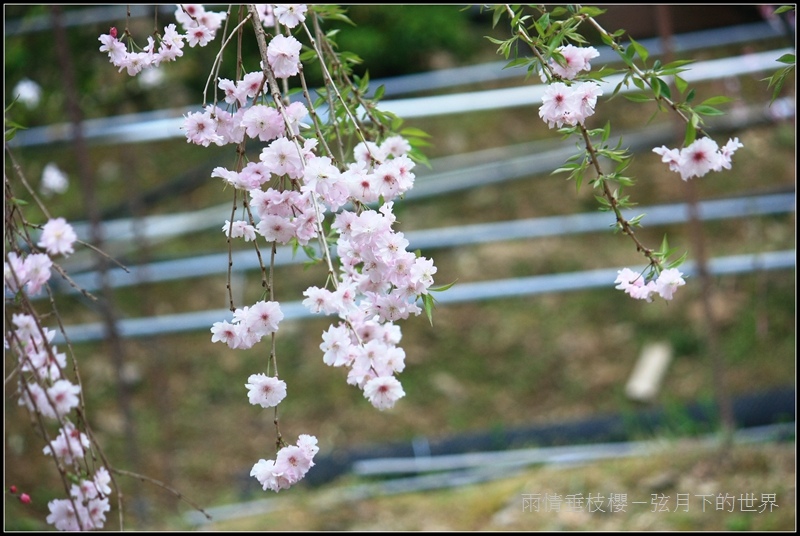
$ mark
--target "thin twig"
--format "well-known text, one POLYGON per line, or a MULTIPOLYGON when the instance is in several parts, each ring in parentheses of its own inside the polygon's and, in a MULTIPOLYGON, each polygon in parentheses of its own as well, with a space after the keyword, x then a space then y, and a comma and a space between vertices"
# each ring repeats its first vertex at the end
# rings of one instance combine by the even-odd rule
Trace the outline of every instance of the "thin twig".
POLYGON ((139 479, 144 482, 150 483, 166 490, 188 504, 194 509, 201 513, 209 520, 214 519, 205 510, 178 491, 170 486, 156 479, 137 473, 116 468, 112 468, 113 472, 122 476, 127 476, 139 479))

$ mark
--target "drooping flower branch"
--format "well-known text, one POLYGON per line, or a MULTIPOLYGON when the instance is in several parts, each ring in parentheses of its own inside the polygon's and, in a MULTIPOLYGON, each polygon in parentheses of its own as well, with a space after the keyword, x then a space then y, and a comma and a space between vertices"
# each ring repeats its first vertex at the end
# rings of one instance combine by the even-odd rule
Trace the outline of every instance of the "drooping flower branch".
POLYGON ((544 6, 530 7, 494 6, 494 24, 504 15, 510 18, 512 37, 507 40, 490 39, 499 45, 498 52, 508 59, 518 40, 532 50, 532 57, 515 57, 508 66, 526 66, 530 72, 538 72, 547 85, 538 114, 546 124, 566 137, 578 136, 586 151, 570 158, 557 172, 568 172, 579 188, 587 170, 592 170, 591 184, 600 190, 599 201, 602 209, 614 213, 616 229, 633 241, 637 250, 647 258, 648 266, 640 275, 626 268, 618 273, 617 286, 633 297, 650 301, 655 294, 670 301, 676 288, 685 284, 678 267, 685 259, 685 254, 677 260, 667 261, 673 252, 665 238, 660 249, 645 246, 636 235, 635 230, 644 215, 628 220, 621 211, 634 205, 627 196, 621 196, 621 188, 633 185, 635 180, 623 174, 632 159, 627 150, 609 146, 610 123, 599 129, 588 129, 585 121, 594 114, 598 98, 604 94, 598 82, 610 74, 622 73, 623 77, 611 96, 616 95, 622 87, 632 84, 641 91, 649 91, 650 95, 636 95, 628 98, 638 102, 654 101, 660 110, 671 110, 686 123, 685 147, 681 149, 655 148, 654 150, 683 180, 730 168, 732 155, 742 145, 736 137, 721 148, 702 129, 704 115, 722 114, 713 106, 728 101, 727 97, 713 97, 696 106, 690 105, 695 95, 680 75, 688 61, 676 61, 666 65, 656 62, 648 69, 646 65, 650 53, 631 37, 627 49, 617 42, 624 32, 608 33, 595 19, 604 11, 593 7, 568 6, 549 9, 544 6), (600 55, 579 31, 584 21, 599 33, 603 42, 617 52, 626 67, 619 71, 607 68, 592 74, 590 61, 600 55), (664 79, 671 76, 679 93, 687 95, 682 102, 673 100, 670 87, 664 79), (613 171, 604 171, 603 162, 612 162, 613 171), (645 67, 636 65, 636 55, 645 67))
MULTIPOLYGON (((173 27, 165 28, 164 37, 149 38, 144 56, 122 50, 113 31, 101 38, 101 52, 108 52, 110 61, 133 76, 149 66, 181 57, 184 41, 191 46, 207 46, 220 31, 224 37, 212 72, 213 84, 221 93, 221 99, 187 115, 183 127, 188 142, 203 146, 236 144, 236 167, 216 167, 210 175, 234 190, 234 209, 222 227, 229 244, 237 238, 252 243, 260 259, 259 243, 264 239, 274 255, 279 244, 300 248, 327 267, 326 284, 307 288, 303 302, 312 312, 338 316, 340 322, 323 333, 323 361, 330 366, 349 366, 347 381, 363 390, 365 398, 381 410, 391 408, 405 393, 396 377, 404 368, 405 353, 398 345, 402 336, 395 322, 431 309, 430 290, 436 269, 431 260, 407 251, 408 241, 394 229, 393 203, 414 185, 414 138, 404 138, 399 118, 379 110, 376 97, 368 99, 366 81, 351 78, 352 57, 338 51, 321 27, 326 19, 346 20, 343 10, 335 6, 280 5, 263 7, 248 5, 230 32, 220 24, 229 14, 207 12, 202 6, 180 6, 175 15, 186 34, 176 34, 173 27), (260 56, 259 70, 239 72, 242 59, 239 54, 236 73, 223 73, 220 66, 224 49, 237 34, 240 40, 251 25, 260 56), (303 73, 304 60, 319 64, 324 86, 315 90, 319 98, 313 102, 303 73), (287 93, 289 79, 299 80, 306 101, 292 101, 287 93), (262 144, 258 158, 250 160, 246 155, 246 144, 262 144), (243 199, 243 216, 237 216, 236 198, 243 199), (327 105, 324 116, 318 109, 327 105)), ((313 464, 317 438, 306 436, 296 447, 285 444, 278 426, 277 406, 287 394, 287 384, 278 377, 275 337, 284 314, 274 299, 273 266, 270 262, 263 300, 247 306, 235 306, 229 289, 233 318, 212 325, 212 342, 222 342, 232 349, 252 348, 268 335, 272 342, 267 361, 267 373, 251 374, 246 385, 251 404, 275 409, 277 461, 256 463, 252 473, 266 489, 281 490, 301 479, 306 470, 285 471, 286 460, 308 470, 313 464)))

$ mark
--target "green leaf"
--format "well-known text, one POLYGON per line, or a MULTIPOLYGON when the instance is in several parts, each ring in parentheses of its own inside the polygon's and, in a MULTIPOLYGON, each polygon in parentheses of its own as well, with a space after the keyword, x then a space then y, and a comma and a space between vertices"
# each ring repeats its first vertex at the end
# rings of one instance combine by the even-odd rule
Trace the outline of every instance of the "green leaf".
POLYGON ((642 214, 638 215, 628 221, 629 225, 634 226, 641 227, 641 221, 645 216, 647 214, 642 214))
POLYGON ((662 73, 664 69, 665 70, 673 70, 678 69, 683 66, 694 62, 696 60, 677 60, 667 64, 662 67, 662 73))
POLYGON ((507 41, 497 39, 490 36, 485 36, 485 38, 494 44, 499 45, 504 45, 507 41))
POLYGON ((593 6, 580 7, 582 8, 578 12, 578 14, 586 15, 586 16, 594 18, 603 14, 607 11, 593 6))
POLYGON ((681 94, 685 92, 688 87, 688 83, 684 79, 679 76, 675 75, 673 79, 675 83, 676 87, 681 94))
POLYGON ((597 202, 604 207, 610 207, 611 205, 610 201, 603 196, 597 195, 594 196, 597 202))
POLYGON ((504 11, 504 6, 500 5, 499 5, 495 7, 495 10, 493 14, 493 18, 492 27, 496 27, 498 22, 499 22, 500 17, 503 15, 504 11))
POLYGON ((532 60, 526 57, 521 57, 512 60, 502 68, 504 69, 513 68, 526 65, 532 60))
POLYGON ((408 127, 400 131, 400 134, 404 136, 408 136, 422 138, 429 138, 432 136, 419 128, 408 127))
POLYGON ((434 301, 433 297, 429 294, 422 295, 423 307, 432 327, 433 325, 432 311, 434 306, 434 301))
POLYGON ((602 41, 608 46, 612 46, 614 43, 613 38, 605 33, 601 33, 600 36, 602 41))
POLYGON ((707 99, 701 103, 701 107, 703 105, 712 106, 727 103, 733 101, 732 97, 722 96, 718 96, 707 99))
POLYGON ((454 286, 457 281, 458 280, 454 280, 453 282, 443 285, 439 287, 431 287, 428 289, 429 291, 438 292, 446 291, 447 290, 454 286))
POLYGON ((552 171, 551 174, 554 174, 568 172, 573 172, 580 167, 580 164, 567 164, 563 166, 552 171))
POLYGON ((316 256, 316 252, 314 248, 310 246, 306 245, 303 248, 303 249, 306 255, 309 259, 313 261, 317 261, 318 259, 316 256))
POLYGON ((671 90, 669 86, 664 80, 660 78, 656 78, 657 83, 658 83, 661 88, 661 94, 665 96, 667 97, 665 98, 671 99, 672 98, 671 94, 671 90))
POLYGON ((633 46, 629 46, 624 52, 624 59, 626 64, 631 65, 632 60, 635 53, 636 52, 634 47, 633 46))
POLYGON ((715 116, 719 116, 724 115, 724 112, 713 107, 709 106, 702 105, 698 105, 698 106, 694 108, 695 112, 702 115, 715 116))
POLYGON ((658 98, 661 96, 662 92, 662 87, 658 82, 658 78, 654 76, 650 78, 650 85, 652 90, 655 97, 658 98))
POLYGON ((770 105, 775 101, 780 93, 785 82, 785 80, 788 75, 794 68, 794 66, 790 66, 779 70, 770 77, 762 80, 769 80, 768 87, 774 87, 773 92, 771 99, 770 105))
POLYGON ((777 59, 776 61, 787 64, 794 64, 796 63, 796 59, 794 54, 784 54, 784 55, 777 59))
POLYGON ((665 234, 662 240, 662 242, 660 252, 664 252, 668 250, 669 248, 668 242, 667 235, 665 234))
POLYGON ((653 100, 653 98, 648 96, 644 94, 625 94, 623 97, 630 101, 639 103, 646 102, 653 100))
POLYGON ((796 6, 792 5, 783 5, 775 10, 773 14, 778 15, 786 12, 791 11, 796 9, 796 6))
POLYGON ((684 139, 683 145, 686 146, 690 145, 696 138, 696 128, 691 121, 687 123, 684 139))
POLYGON ((631 37, 629 35, 629 39, 633 48, 642 60, 645 64, 648 57, 649 57, 649 53, 646 48, 637 42, 631 37))
POLYGON ((684 252, 684 254, 679 258, 674 261, 671 262, 667 267, 668 269, 672 268, 676 268, 685 262, 686 259, 688 255, 688 252, 684 252))
POLYGON ((550 13, 545 12, 538 20, 537 22, 537 26, 542 28, 546 28, 550 26, 550 17, 551 17, 550 13))

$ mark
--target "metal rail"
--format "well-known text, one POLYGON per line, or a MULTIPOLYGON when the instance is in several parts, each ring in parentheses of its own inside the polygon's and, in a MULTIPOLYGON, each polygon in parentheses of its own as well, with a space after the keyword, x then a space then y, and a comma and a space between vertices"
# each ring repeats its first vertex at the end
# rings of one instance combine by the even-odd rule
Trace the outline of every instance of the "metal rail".
MULTIPOLYGON (((605 288, 611 289, 619 268, 612 268, 459 284, 436 296, 438 304, 450 304, 504 298, 515 298, 546 293, 605 288)), ((119 320, 118 327, 120 336, 126 338, 143 337, 185 332, 209 330, 213 323, 225 320, 232 321, 232 312, 227 309, 213 310, 119 320)), ((714 275, 728 275, 796 268, 796 251, 790 250, 748 255, 741 255, 710 259, 708 265, 710 273, 714 275)), ((67 336, 72 343, 102 340, 104 336, 103 323, 92 323, 65 327, 67 336)), ((284 314, 284 321, 303 319, 315 316, 299 301, 281 303, 281 309, 284 314)), ((695 275, 696 269, 693 262, 687 262, 681 268, 685 275, 690 277, 695 275)), ((64 343, 63 335, 59 332, 53 342, 64 343)))
MULTIPOLYGON (((458 226, 409 232, 405 234, 410 250, 428 250, 502 241, 528 239, 571 234, 608 231, 614 220, 607 212, 589 212, 578 214, 458 226)), ((208 276, 227 274, 229 259, 226 252, 128 267, 128 272, 117 267, 107 272, 107 283, 113 288, 208 276)), ((698 204, 699 218, 704 221, 760 216, 792 212, 796 210, 795 193, 784 193, 705 201, 698 204)), ((689 218, 689 207, 684 203, 674 203, 626 210, 622 212, 628 220, 642 213, 647 215, 643 222, 647 226, 685 223, 689 218)), ((257 258, 252 250, 239 250, 232 253, 233 272, 251 271, 260 269, 257 258)), ((99 275, 95 271, 72 274, 71 278, 80 288, 92 292, 98 288, 99 275)), ((278 249, 275 259, 275 266, 301 264, 307 260, 304 255, 294 255, 287 245, 278 249)), ((55 279, 50 283, 56 292, 73 293, 78 292, 63 280, 55 279)))

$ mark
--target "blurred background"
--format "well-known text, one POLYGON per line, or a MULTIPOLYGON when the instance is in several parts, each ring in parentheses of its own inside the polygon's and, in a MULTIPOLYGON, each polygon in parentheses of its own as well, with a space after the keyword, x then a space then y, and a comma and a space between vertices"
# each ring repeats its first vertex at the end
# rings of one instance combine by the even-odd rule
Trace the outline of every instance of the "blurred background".
MULTIPOLYGON (((99 50, 98 35, 126 25, 125 6, 16 6, 4 6, 5 105, 20 96, 6 116, 25 127, 9 145, 28 181, 40 192, 52 214, 66 217, 82 235, 129 269, 127 274, 83 246, 61 264, 77 283, 102 298, 95 304, 56 281, 57 302, 80 366, 89 420, 113 466, 159 479, 217 515, 222 530, 463 530, 626 529, 789 530, 794 526, 795 286, 795 89, 793 72, 774 104, 765 79, 781 66, 775 59, 794 49, 794 18, 770 16, 775 6, 610 6, 597 20, 610 32, 621 28, 648 47, 653 58, 696 60, 687 76, 700 101, 720 94, 732 97, 721 117, 708 118, 709 131, 720 146, 735 136, 745 145, 733 156, 733 169, 684 183, 650 150, 657 146, 679 147, 683 130, 652 105, 602 97, 589 127, 612 123, 612 137, 636 153, 629 173, 638 183, 627 191, 644 217, 639 239, 656 249, 666 233, 678 256, 688 250, 687 283, 670 303, 634 301, 613 287, 617 269, 643 265, 631 241, 612 232, 613 218, 599 210, 590 184, 577 188, 554 170, 578 150, 542 124, 533 96, 538 80, 506 65, 486 36, 507 39, 508 28, 477 7, 405 5, 347 6, 355 27, 342 27, 338 46, 360 56, 374 86, 385 84, 384 107, 431 135, 430 167, 416 166, 417 186, 395 207, 400 231, 437 266, 436 285, 457 283, 437 297, 432 326, 424 315, 401 322, 407 369, 399 376, 407 395, 390 411, 378 412, 346 380, 346 372, 323 365, 319 344, 330 319, 306 316, 298 305, 305 287, 324 283, 325 272, 284 251, 274 279, 278 299, 289 307, 277 337, 277 356, 290 396, 280 405, 281 432, 291 442, 303 432, 319 437, 318 462, 298 489, 268 496, 248 474, 254 462, 274 457, 272 415, 245 402, 247 376, 264 370, 268 349, 237 351, 210 342, 210 326, 227 312, 227 246, 220 227, 230 214, 231 194, 210 171, 234 163, 234 149, 189 145, 178 128, 186 111, 198 110, 217 45, 185 50, 185 58, 134 78, 117 71, 99 50), (724 512, 660 517, 646 510, 613 517, 522 513, 520 493, 612 492, 611 488, 649 502, 652 493, 777 493, 779 509, 762 517, 724 512), (615 443, 609 462, 558 472, 539 461, 489 459, 456 475, 444 469, 419 477, 417 470, 361 462, 599 444, 615 443), (726 424, 740 430, 759 427, 761 441, 779 432, 784 441, 681 451, 682 440, 718 433, 726 424), (666 441, 667 454, 621 459, 629 441, 666 441), (80 118, 81 137, 69 125, 80 118)), ((25 507, 7 498, 7 530, 46 530, 47 502, 64 492, 26 413, 18 405, 6 358, 5 482, 31 491, 34 502, 25 507)), ((162 488, 123 478, 128 527, 154 530, 196 527, 191 509, 162 488)), ((251 249, 236 243, 232 282, 237 306, 260 300, 260 275, 251 249)), ((128 26, 141 45, 152 30, 156 7, 132 6, 128 26)), ((611 52, 594 41, 601 54, 591 65, 619 67, 611 52)), ((160 7, 156 27, 174 22, 174 7, 160 7)), ((256 64, 254 44, 244 44, 245 63, 256 64)), ((44 222, 32 204, 28 220, 44 222)))

